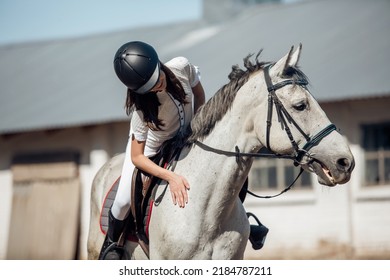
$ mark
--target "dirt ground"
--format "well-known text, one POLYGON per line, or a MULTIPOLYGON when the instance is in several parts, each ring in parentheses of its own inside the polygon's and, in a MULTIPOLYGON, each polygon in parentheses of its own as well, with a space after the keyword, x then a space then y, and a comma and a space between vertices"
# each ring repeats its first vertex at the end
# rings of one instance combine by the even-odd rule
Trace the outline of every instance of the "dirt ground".
POLYGON ((291 248, 286 249, 282 248, 272 251, 263 249, 255 252, 253 249, 248 247, 245 255, 245 259, 256 259, 279 260, 390 260, 390 251, 379 248, 363 248, 355 249, 343 244, 328 243, 324 241, 319 243, 317 247, 313 249, 291 248))

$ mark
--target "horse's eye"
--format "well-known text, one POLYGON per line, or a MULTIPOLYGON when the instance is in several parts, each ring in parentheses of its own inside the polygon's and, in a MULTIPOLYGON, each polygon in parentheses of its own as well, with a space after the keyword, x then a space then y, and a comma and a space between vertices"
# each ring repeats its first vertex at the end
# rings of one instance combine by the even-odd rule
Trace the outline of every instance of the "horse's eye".
POLYGON ((298 104, 293 106, 295 110, 296 109, 298 111, 304 111, 306 108, 307 107, 305 103, 300 103, 298 104))

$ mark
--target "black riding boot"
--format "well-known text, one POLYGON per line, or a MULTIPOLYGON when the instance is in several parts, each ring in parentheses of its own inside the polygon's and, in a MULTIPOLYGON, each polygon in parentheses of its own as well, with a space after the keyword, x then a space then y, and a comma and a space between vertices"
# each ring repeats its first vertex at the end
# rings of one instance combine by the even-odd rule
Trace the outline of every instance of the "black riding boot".
POLYGON ((247 214, 248 218, 251 216, 255 219, 258 224, 259 225, 250 225, 250 234, 249 239, 251 243, 254 250, 260 250, 264 245, 267 234, 269 230, 268 228, 264 226, 254 214, 248 212, 247 214))
POLYGON ((119 246, 117 243, 124 229, 125 224, 125 220, 118 220, 112 215, 111 210, 109 210, 108 221, 108 228, 106 236, 99 256, 99 260, 118 260, 122 259, 123 253, 123 247, 119 246))

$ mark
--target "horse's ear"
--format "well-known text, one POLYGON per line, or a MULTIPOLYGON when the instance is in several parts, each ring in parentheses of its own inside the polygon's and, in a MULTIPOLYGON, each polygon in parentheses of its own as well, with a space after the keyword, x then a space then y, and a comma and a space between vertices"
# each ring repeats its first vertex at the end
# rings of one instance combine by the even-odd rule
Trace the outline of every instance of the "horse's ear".
MULTIPOLYGON (((295 67, 298 63, 300 56, 300 55, 302 48, 302 44, 300 43, 297 49, 289 56, 289 60, 286 65, 285 70, 288 67, 295 67)), ((292 50, 294 48, 290 49, 292 50)), ((291 50, 290 52, 291 54, 291 50)))
POLYGON ((278 76, 283 76, 286 70, 290 67, 295 67, 297 64, 299 60, 302 47, 302 44, 299 44, 299 46, 294 52, 294 46, 292 46, 288 54, 286 55, 282 58, 272 67, 273 71, 276 71, 278 76))

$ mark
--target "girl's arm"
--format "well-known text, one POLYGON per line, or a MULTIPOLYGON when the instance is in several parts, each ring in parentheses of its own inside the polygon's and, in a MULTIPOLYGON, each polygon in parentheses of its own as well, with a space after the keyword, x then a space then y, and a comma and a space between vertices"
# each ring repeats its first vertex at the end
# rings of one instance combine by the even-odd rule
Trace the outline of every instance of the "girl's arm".
POLYGON ((202 106, 205 102, 205 93, 203 88, 201 82, 198 82, 192 89, 194 96, 194 114, 196 113, 200 106, 202 106))
POLYGON ((145 141, 139 141, 135 139, 134 135, 132 135, 131 154, 131 158, 134 165, 138 168, 154 176, 161 178, 169 183, 172 199, 175 205, 177 204, 184 209, 186 203, 188 203, 188 196, 187 191, 190 187, 188 181, 183 177, 169 170, 163 168, 159 166, 152 161, 144 155, 145 141))

